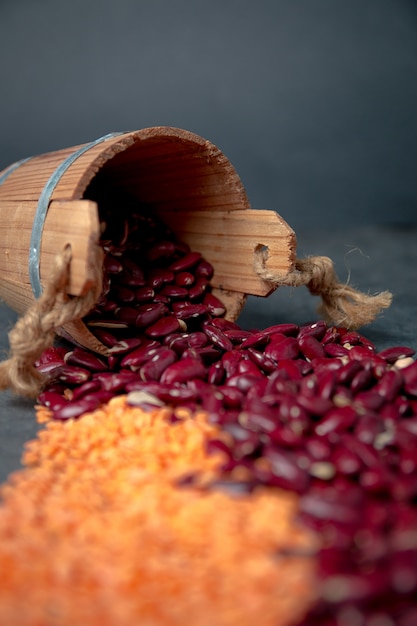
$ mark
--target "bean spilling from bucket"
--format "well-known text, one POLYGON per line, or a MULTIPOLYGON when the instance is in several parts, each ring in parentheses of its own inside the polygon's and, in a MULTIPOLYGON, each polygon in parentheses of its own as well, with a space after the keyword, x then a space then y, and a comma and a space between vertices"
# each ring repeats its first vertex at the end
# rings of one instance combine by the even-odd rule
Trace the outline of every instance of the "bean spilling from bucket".
POLYGON ((211 292, 212 267, 201 255, 175 239, 167 229, 151 217, 134 212, 116 221, 105 213, 102 245, 105 252, 105 288, 98 304, 85 320, 91 331, 109 348, 109 356, 104 358, 75 346, 47 350, 36 365, 49 379, 39 399, 59 421, 78 417, 117 395, 128 394, 128 403, 151 409, 165 404, 205 410, 222 429, 222 437, 209 443, 212 449, 221 448, 229 456, 223 474, 240 476, 240 487, 249 493, 258 484, 283 488, 300 494, 300 514, 307 525, 320 533, 324 543, 318 560, 323 583, 323 601, 305 624, 327 626, 334 624, 372 625, 380 615, 386 625, 410 626, 416 610, 417 576, 417 371, 413 349, 399 345, 380 351, 362 334, 327 325, 323 320, 301 326, 292 323, 280 324, 261 330, 247 331, 224 318, 225 306, 211 292))

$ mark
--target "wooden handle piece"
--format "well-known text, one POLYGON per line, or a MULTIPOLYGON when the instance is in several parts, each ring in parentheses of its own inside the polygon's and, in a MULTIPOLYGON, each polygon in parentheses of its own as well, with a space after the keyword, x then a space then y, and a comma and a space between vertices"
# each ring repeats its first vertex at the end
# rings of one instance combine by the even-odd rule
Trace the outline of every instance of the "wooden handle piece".
POLYGON ((284 276, 293 268, 296 254, 296 235, 288 224, 273 210, 244 209, 227 211, 218 210, 210 212, 202 211, 158 211, 159 216, 175 233, 183 241, 189 244, 194 250, 198 250, 216 269, 211 285, 219 289, 261 296, 267 296, 274 288, 270 283, 259 277, 254 269, 254 256, 261 251, 266 260, 265 265, 269 271, 278 277, 284 276))

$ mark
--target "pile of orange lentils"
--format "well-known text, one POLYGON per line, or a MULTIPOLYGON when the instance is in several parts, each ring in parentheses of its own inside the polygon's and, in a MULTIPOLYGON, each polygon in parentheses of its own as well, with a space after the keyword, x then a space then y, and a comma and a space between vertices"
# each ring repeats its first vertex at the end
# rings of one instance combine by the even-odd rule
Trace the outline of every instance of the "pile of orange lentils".
POLYGON ((277 626, 298 623, 316 599, 315 557, 318 540, 297 523, 297 495, 276 489, 260 487, 250 494, 206 487, 220 475, 222 452, 208 453, 206 443, 221 436, 217 426, 210 424, 205 413, 165 407, 148 411, 130 406, 122 395, 79 420, 49 421, 47 408, 37 408, 38 420, 46 423, 36 439, 26 444, 23 469, 11 475, 0 491, 0 626, 126 626, 130 625, 167 626, 190 624, 194 626, 277 626), (187 485, 189 475, 195 479, 187 485))

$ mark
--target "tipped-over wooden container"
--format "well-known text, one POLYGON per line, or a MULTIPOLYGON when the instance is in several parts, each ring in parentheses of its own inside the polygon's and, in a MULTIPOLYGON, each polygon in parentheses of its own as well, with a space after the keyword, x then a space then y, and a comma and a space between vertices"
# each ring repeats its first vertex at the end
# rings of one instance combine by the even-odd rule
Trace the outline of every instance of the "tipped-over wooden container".
MULTIPOLYGON (((92 270, 100 231, 98 208, 93 190, 101 187, 130 196, 151 208, 180 238, 202 254, 215 268, 212 285, 226 304, 229 318, 236 319, 248 294, 266 296, 273 290, 271 283, 261 279, 254 269, 254 256, 262 253, 267 268, 276 276, 284 276, 292 269, 295 259, 295 233, 275 211, 252 210, 241 180, 232 165, 219 149, 208 141, 188 131, 169 127, 153 127, 131 132, 110 134, 90 143, 28 158, 13 164, 0 173, 0 200, 1 222, 0 253, 0 297, 19 314, 23 313, 42 292, 42 285, 47 279, 56 255, 68 244, 73 248, 68 293, 72 295, 82 295, 91 287, 94 274, 92 270)), ((102 353, 103 348, 79 320, 65 327, 64 332, 81 344, 102 353)))

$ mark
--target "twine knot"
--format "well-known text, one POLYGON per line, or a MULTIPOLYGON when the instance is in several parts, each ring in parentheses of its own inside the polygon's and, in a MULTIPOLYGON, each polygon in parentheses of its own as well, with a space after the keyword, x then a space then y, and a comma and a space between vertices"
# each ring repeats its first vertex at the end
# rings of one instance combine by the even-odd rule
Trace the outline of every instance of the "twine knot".
POLYGON ((321 296, 322 302, 319 308, 319 312, 326 320, 349 329, 355 329, 372 322, 382 310, 390 306, 392 299, 392 295, 388 290, 374 295, 367 295, 355 289, 348 284, 340 283, 335 271, 333 262, 330 258, 323 256, 311 256, 304 259, 296 259, 293 269, 287 274, 283 276, 277 276, 266 269, 267 252, 261 248, 255 252, 254 267, 257 274, 264 280, 273 283, 275 287, 282 285, 296 287, 305 285, 313 296, 321 296))

